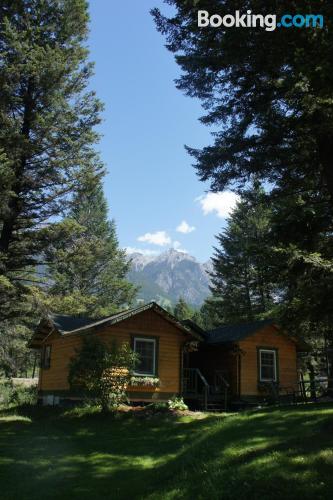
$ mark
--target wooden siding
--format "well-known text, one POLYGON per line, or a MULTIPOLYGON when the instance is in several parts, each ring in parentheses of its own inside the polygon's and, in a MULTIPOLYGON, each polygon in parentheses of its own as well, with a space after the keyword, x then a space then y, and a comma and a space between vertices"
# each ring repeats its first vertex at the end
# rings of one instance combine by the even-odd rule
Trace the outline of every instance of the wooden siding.
POLYGON ((257 347, 275 348, 278 352, 278 366, 279 382, 282 387, 291 387, 296 388, 298 378, 297 375, 297 369, 296 348, 295 343, 272 326, 269 326, 239 342, 239 346, 244 352, 241 358, 241 395, 259 395, 258 386, 258 362, 257 347))
MULTIPOLYGON (((135 392, 140 400, 140 393, 156 393, 157 398, 159 393, 178 394, 180 390, 180 370, 182 347, 189 337, 153 310, 148 310, 121 322, 87 334, 95 335, 107 344, 114 341, 131 343, 132 336, 136 334, 147 336, 151 335, 159 338, 158 357, 158 375, 162 384, 158 388, 142 387, 128 387, 131 393, 135 392)), ((45 343, 52 345, 51 360, 51 367, 47 369, 41 369, 40 374, 39 389, 44 392, 61 391, 69 390, 68 379, 68 367, 70 358, 74 355, 75 349, 79 348, 82 340, 82 334, 75 334, 64 336, 57 334, 52 334, 45 343)))

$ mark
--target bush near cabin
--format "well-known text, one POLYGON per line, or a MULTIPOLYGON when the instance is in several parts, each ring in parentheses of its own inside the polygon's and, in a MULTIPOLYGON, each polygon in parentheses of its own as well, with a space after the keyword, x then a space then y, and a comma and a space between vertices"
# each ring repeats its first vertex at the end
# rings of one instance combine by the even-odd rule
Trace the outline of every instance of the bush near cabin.
POLYGON ((137 359, 137 355, 133 352, 127 342, 119 346, 114 342, 110 348, 95 337, 85 337, 80 348, 70 362, 69 375, 68 380, 71 388, 75 390, 81 390, 87 399, 93 399, 101 406, 104 411, 117 408, 120 404, 126 400, 126 390, 130 382, 137 359))

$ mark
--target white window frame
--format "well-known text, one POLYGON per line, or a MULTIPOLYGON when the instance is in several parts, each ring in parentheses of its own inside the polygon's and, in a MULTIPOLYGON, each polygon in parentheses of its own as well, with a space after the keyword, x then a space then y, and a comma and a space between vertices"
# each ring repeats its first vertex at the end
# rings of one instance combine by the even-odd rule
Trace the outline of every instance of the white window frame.
POLYGON ((135 353, 136 351, 136 345, 137 341, 144 342, 152 343, 154 347, 153 352, 153 371, 150 373, 146 373, 134 371, 134 375, 138 376, 142 376, 155 377, 156 375, 156 339, 150 338, 148 337, 134 336, 133 347, 135 353))
POLYGON ((259 374, 260 382, 276 382, 277 380, 277 355, 276 350, 272 349, 268 349, 260 348, 259 351, 259 374), (263 378, 262 375, 262 364, 261 353, 273 353, 274 357, 274 375, 273 379, 267 378, 263 378))

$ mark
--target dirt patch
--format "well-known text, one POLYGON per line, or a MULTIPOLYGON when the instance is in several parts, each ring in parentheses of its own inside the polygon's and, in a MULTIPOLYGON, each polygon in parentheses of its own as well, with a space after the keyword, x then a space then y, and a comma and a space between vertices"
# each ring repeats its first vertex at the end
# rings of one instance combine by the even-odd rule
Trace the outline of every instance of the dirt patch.
POLYGON ((161 409, 152 407, 150 405, 142 406, 137 406, 123 405, 118 408, 119 413, 133 416, 137 418, 151 418, 155 416, 179 417, 184 416, 188 416, 195 419, 202 419, 207 417, 207 413, 196 411, 185 410, 183 411, 166 408, 161 409))

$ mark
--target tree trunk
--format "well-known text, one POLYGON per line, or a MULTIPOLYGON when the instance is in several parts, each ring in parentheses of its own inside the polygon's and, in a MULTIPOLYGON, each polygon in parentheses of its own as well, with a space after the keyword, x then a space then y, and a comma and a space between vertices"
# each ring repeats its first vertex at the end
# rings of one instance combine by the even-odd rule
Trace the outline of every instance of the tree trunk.
POLYGON ((32 374, 32 378, 35 378, 35 374, 37 362, 38 353, 36 352, 34 357, 34 361, 32 374))
MULTIPOLYGON (((26 154, 22 154, 18 161, 15 170, 15 181, 13 187, 12 185, 13 194, 9 200, 8 205, 8 216, 4 218, 0 238, 0 251, 7 253, 10 245, 13 239, 14 228, 18 218, 22 210, 22 201, 20 198, 27 159, 26 154)), ((24 100, 24 106, 23 121, 21 131, 21 135, 27 140, 29 140, 32 120, 33 120, 33 108, 34 106, 32 94, 32 80, 30 79, 27 88, 24 100)))
POLYGON ((323 172, 324 181, 331 200, 331 204, 333 207, 333 142, 332 138, 328 137, 322 137, 318 142, 319 151, 319 155, 321 160, 323 172))
POLYGON ((248 269, 248 263, 246 263, 245 268, 245 282, 246 300, 248 312, 247 317, 248 315, 248 320, 251 321, 253 320, 253 316, 252 305, 250 294, 249 276, 248 269))
POLYGON ((316 392, 315 379, 315 375, 314 368, 310 362, 308 365, 310 381, 310 389, 311 399, 316 400, 316 392))

